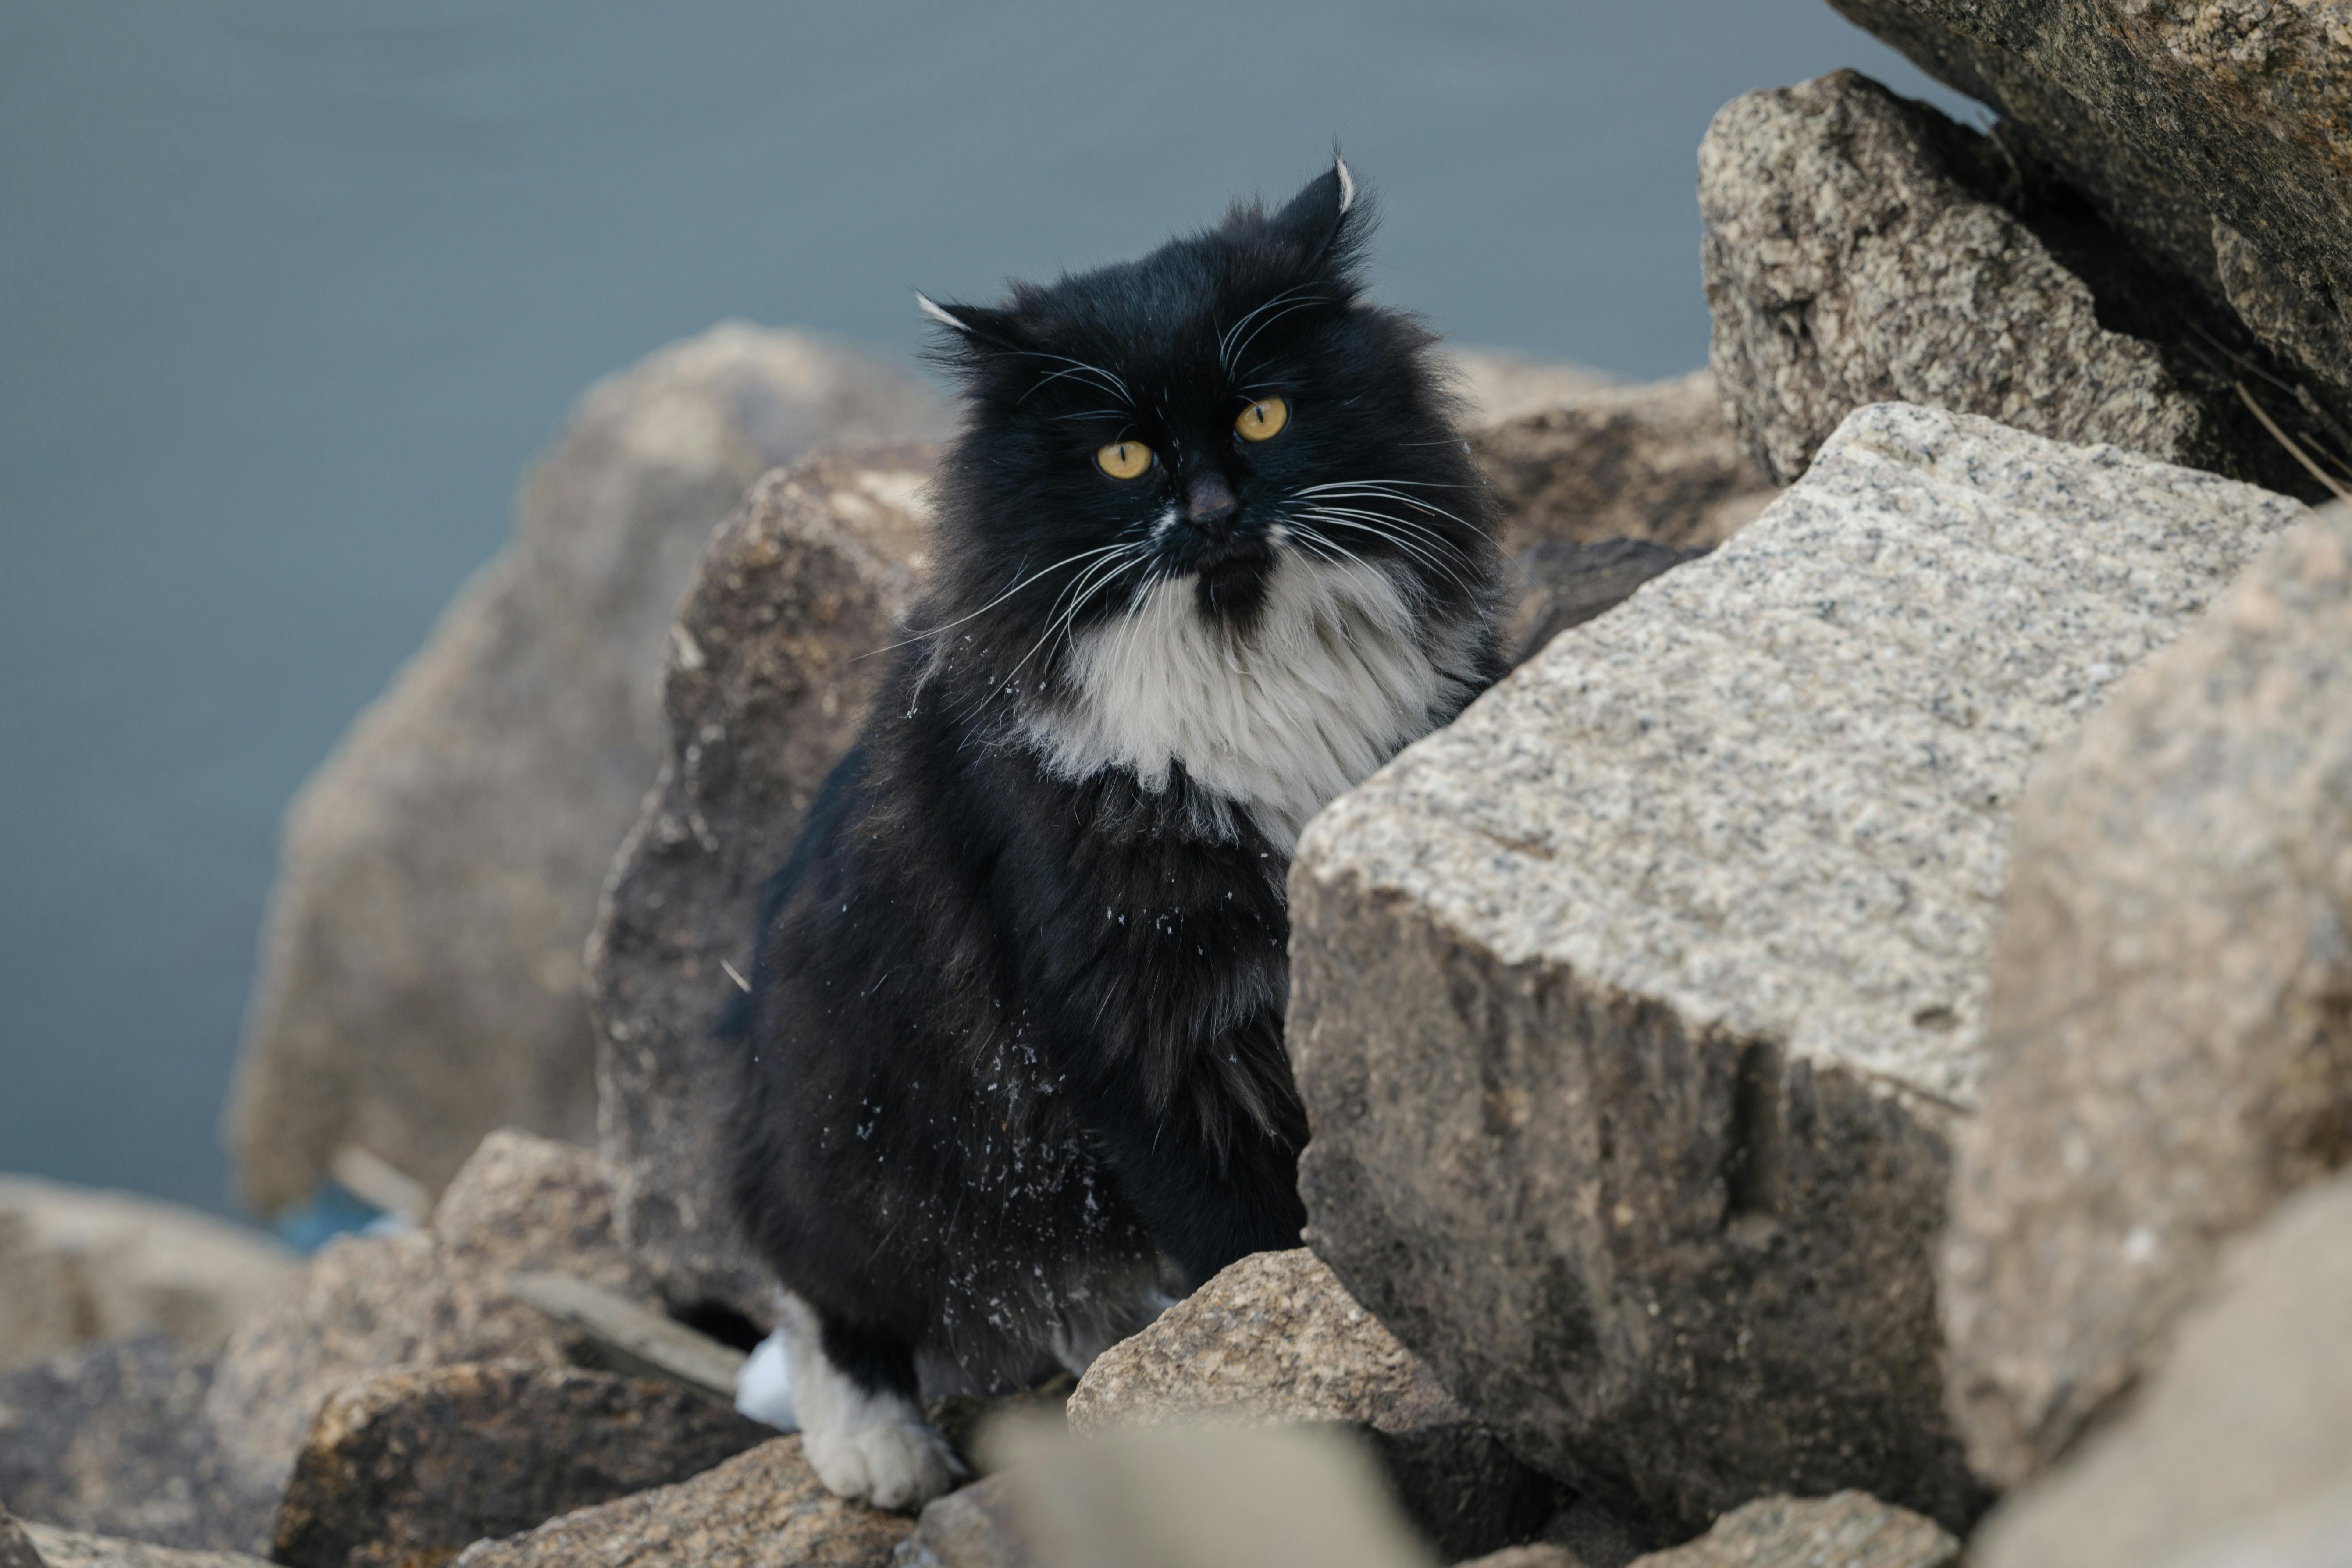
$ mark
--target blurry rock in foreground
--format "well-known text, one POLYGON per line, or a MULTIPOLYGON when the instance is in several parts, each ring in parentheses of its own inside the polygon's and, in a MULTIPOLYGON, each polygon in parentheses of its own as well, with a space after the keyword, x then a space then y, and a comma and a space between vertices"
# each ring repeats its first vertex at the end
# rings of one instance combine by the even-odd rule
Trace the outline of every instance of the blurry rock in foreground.
POLYGON ((600 1029, 601 1156, 614 1181, 621 1235, 655 1270, 663 1292, 675 1303, 720 1302, 763 1322, 772 1319, 773 1285, 737 1236, 723 1200, 717 1157, 734 1075, 716 1056, 715 1028, 751 963, 758 890, 782 863, 817 786, 854 740, 888 658, 871 657, 896 641, 925 561, 920 493, 938 455, 931 447, 896 447, 815 456, 763 479, 709 542, 670 634, 665 703, 670 742, 656 785, 614 865, 589 950, 590 984, 600 1029))
POLYGON ((341 1391, 322 1409, 298 1460, 277 1525, 272 1561, 301 1568, 434 1568, 478 1540, 514 1535, 562 1513, 690 1478, 776 1435, 682 1385, 517 1363, 487 1363, 382 1373, 341 1391))
POLYGON ((467 584, 387 692, 366 710, 291 806, 253 1005, 226 1124, 245 1196, 268 1214, 310 1195, 341 1147, 357 1145, 437 1192, 488 1131, 510 1124, 587 1142, 595 1130, 594 1049, 578 962, 604 878, 663 756, 659 691, 675 602, 710 532, 764 470, 822 443, 905 439, 932 431, 940 416, 929 395, 898 372, 814 337, 730 323, 660 353, 589 390, 565 433, 522 485, 514 544, 467 584))
POLYGON ((215 1367, 209 1356, 148 1336, 86 1347, 0 1373, 0 1500, 26 1521, 177 1547, 265 1548, 278 1498, 269 1489, 242 1487, 222 1463, 204 1410, 215 1367))
MULTIPOLYGON (((269 1568, 266 1559, 226 1551, 177 1549, 27 1521, 23 1527, 29 1544, 39 1553, 36 1568, 269 1568)), ((7 1563, 5 1553, 0 1553, 0 1563, 7 1563)))
POLYGON ((2009 816, 2037 751, 2081 721, 2122 672, 2176 637, 2271 534, 2305 513, 2287 498, 2106 447, 2066 447, 1969 416, 1893 404, 1856 412, 1796 486, 1731 542, 1571 632, 1315 820, 1293 865, 1289 1047, 1316 1131, 1301 1166, 1311 1243, 1349 1290, 1523 1456, 1606 1503, 1694 1529, 1764 1492, 1822 1494, 1857 1486, 1960 1529, 1982 1503, 1945 1407, 1932 1261, 1948 1196, 1948 1138, 1976 1095, 1982 994, 2009 816))
POLYGON ((2166 274, 2168 281, 2228 302, 2251 330, 2304 374, 2341 419, 2352 414, 2352 26, 2341 6, 2311 0, 2228 6, 2207 0, 2015 0, 1992 7, 1975 0, 1831 0, 1836 9, 1901 49, 1919 66, 1997 110, 2005 160, 2031 184, 2062 184, 2166 274))
POLYGON ((1507 350, 1449 344, 1440 347, 1439 355, 1453 367, 1454 384, 1463 403, 1461 422, 1465 428, 1475 428, 1519 417, 1561 404, 1585 398, 1615 384, 1609 375, 1577 364, 1540 360, 1507 350))
POLYGON ((1369 1450, 1342 1429, 1325 1425, 1204 1430, 1171 1427, 1132 1430, 1082 1440, 1037 1426, 1007 1426, 1000 1437, 1008 1465, 1000 1477, 1043 1568, 1430 1568, 1436 1561, 1400 1513, 1369 1450))
POLYGON ((441 1196, 428 1227, 387 1237, 339 1239, 309 1262, 281 1302, 247 1322, 223 1352, 205 1403, 227 1477, 242 1489, 278 1498, 315 1418, 333 1395, 374 1373, 484 1361, 519 1361, 547 1368, 565 1367, 582 1349, 575 1335, 509 1295, 508 1277, 525 1270, 561 1269, 642 1300, 652 1295, 647 1279, 613 1236, 611 1195, 588 1151, 504 1130, 488 1136, 441 1196))
POLYGON ((2084 729, 2042 761, 2017 815, 2003 919, 1993 951, 1982 1110, 1962 1134, 1939 1294, 1951 1347, 1952 1401, 1979 1473, 2011 1485, 2047 1465, 2116 1397, 2156 1370, 2180 1310, 2208 1283, 2219 1248, 2294 1192, 2352 1161, 2352 509, 2337 505, 2288 531, 2180 641, 2130 676, 2084 729))
POLYGON ((802 1458, 799 1436, 773 1439, 685 1482, 647 1490, 557 1518, 518 1537, 476 1544, 454 1561, 462 1568, 572 1568, 592 1563, 613 1568, 884 1568, 913 1525, 908 1519, 845 1501, 826 1490, 802 1458))
POLYGON ((1987 416, 2031 434, 2074 443, 2105 441, 2163 460, 2265 479, 2286 459, 2240 411, 2226 384, 2188 390, 2155 343, 2106 328, 2091 286, 2068 269, 2032 230, 1992 197, 2006 169, 1986 138, 1850 70, 1788 88, 1744 94, 1717 113, 1699 150, 1705 285, 1714 321, 1711 360, 1736 430, 1764 468, 1783 483, 1797 479, 1828 435, 1857 406, 1895 399, 1987 416), (2249 455, 2231 448, 2232 429, 2263 443, 2249 455))
POLYGON ((2109 1427, 2086 1440, 2072 1458, 2004 1500, 1970 1544, 1970 1563, 1985 1568, 2320 1568, 2352 1561, 2352 1177, 2340 1176, 2288 1200, 2224 1267, 2209 1304, 2183 1318, 2174 1351, 2109 1427))
POLYGON ((1512 1457, 1494 1434, 1448 1394, 1427 1367, 1356 1302, 1312 1252, 1301 1249, 1252 1256, 1232 1265, 1137 1335, 1102 1353, 1082 1379, 1066 1409, 1070 1429, 1080 1436, 1159 1425, 1227 1427, 1306 1422, 1344 1422, 1365 1438, 1413 1522, 1452 1561, 1534 1536, 1559 1501, 1557 1485, 1512 1457))
POLYGON ((297 1265, 268 1239, 192 1209, 128 1194, 79 1188, 36 1178, 0 1175, 0 1372, 85 1343, 152 1332, 200 1352, 216 1350, 241 1317, 282 1289, 297 1265))
POLYGON ((1950 1568, 1960 1560, 1960 1543, 1933 1521, 1851 1489, 1821 1499, 1771 1497, 1749 1503, 1720 1518, 1704 1536, 1683 1546, 1640 1558, 1633 1568, 1950 1568))

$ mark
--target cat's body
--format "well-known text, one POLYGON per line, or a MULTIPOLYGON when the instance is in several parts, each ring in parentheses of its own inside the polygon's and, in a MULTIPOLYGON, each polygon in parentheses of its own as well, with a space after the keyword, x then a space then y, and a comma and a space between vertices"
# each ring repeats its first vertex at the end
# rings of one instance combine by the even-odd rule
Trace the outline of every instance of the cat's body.
POLYGON ((946 1486, 950 1461, 919 1414, 923 1393, 1013 1386, 1091 1356, 1240 1255, 1297 1244, 1297 1156, 1307 1131, 1283 1050, 1288 856, 1307 816, 1412 739, 1448 720, 1497 672, 1495 558, 1485 500, 1414 324, 1356 300, 1357 215, 1343 165, 1272 217, 1252 209, 1137 263, 1017 292, 1006 310, 926 306, 955 331, 971 416, 937 483, 941 572, 856 748, 828 782, 768 900, 745 1036, 733 1185, 744 1227, 786 1285, 793 1396, 813 1464, 835 1490, 904 1506, 946 1486))

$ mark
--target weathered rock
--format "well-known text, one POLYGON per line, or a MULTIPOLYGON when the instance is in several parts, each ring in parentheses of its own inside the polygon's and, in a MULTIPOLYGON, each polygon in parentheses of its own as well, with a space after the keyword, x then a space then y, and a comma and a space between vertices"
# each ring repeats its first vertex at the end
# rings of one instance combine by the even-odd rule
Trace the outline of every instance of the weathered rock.
POLYGON ((222 1464, 204 1408, 214 1369, 210 1358, 151 1335, 76 1350, 0 1375, 0 1499, 26 1520, 178 1547, 249 1547, 265 1541, 277 1500, 273 1491, 240 1486, 222 1464))
POLYGON ((0 1507, 0 1568, 44 1568, 41 1559, 29 1539, 4 1507, 0 1507))
POLYGON ((128 1194, 76 1188, 34 1177, 0 1177, 0 1371, 89 1342, 154 1332, 197 1350, 216 1350, 239 1318, 282 1289, 296 1263, 267 1238, 191 1209, 128 1194))
POLYGON ((283 1302, 248 1321, 224 1352, 205 1406, 220 1439, 226 1471, 245 1489, 278 1497, 313 1421, 331 1395, 372 1373, 509 1359, 546 1367, 565 1366, 578 1349, 576 1335, 507 1292, 510 1274, 558 1268, 639 1300, 651 1297, 650 1281, 613 1236, 611 1195, 589 1152, 510 1130, 491 1133, 442 1195, 428 1227, 394 1237, 339 1239, 310 1262, 283 1302))
POLYGON ((1590 1568, 1583 1559, 1567 1548, 1553 1544, 1539 1542, 1507 1548, 1464 1564, 1462 1568, 1590 1568))
POLYGON ((1522 554, 1517 563, 1526 582, 1507 623, 1507 645, 1515 650, 1514 663, 1531 658, 1560 632, 1580 625, 1621 604, 1645 582, 1706 553, 1701 550, 1681 550, 1643 540, 1613 539, 1590 543, 1546 540, 1522 554))
POLYGON ((1556 1485, 1513 1457, 1496 1436, 1449 1394, 1428 1368, 1353 1300, 1314 1253, 1301 1249, 1248 1257, 1229 1267, 1141 1332, 1102 1353, 1081 1380, 1066 1413, 1072 1431, 1082 1434, 1161 1424, 1216 1427, 1303 1422, 1346 1422, 1369 1441, 1412 1521, 1450 1561, 1533 1536, 1559 1501, 1556 1485))
POLYGON ((1591 543, 1613 538, 1641 539, 1681 549, 1703 549, 1720 542, 1762 510, 1778 488, 1752 461, 1726 422, 1724 402, 1711 372, 1702 371, 1653 384, 1593 389, 1541 409, 1472 430, 1471 449, 1503 510, 1503 551, 1517 558, 1545 542, 1591 543))
POLYGON ((2113 1399, 2153 1369, 2180 1310, 2208 1281, 2221 1244, 2256 1224, 2285 1195, 2352 1161, 2352 508, 2336 506, 2288 532, 2181 641, 2130 676, 2083 731, 2042 760, 2018 811, 2003 917, 1993 950, 1981 1111, 1958 1138, 1953 1207, 1938 1291, 1949 1341, 1952 1403, 1979 1472, 2010 1486, 2047 1464, 2113 1399))
POLYGON ((2352 1491, 2352 1177, 2339 1176, 2286 1201, 2225 1266, 2208 1303, 2183 1318, 2173 1352, 2110 1426, 2087 1439, 2071 1459, 2004 1500, 1970 1544, 1970 1563, 1990 1568, 2065 1563, 2070 1568, 2121 1568, 2126 1565, 2292 1563, 2252 1551, 2273 1528, 2287 1539, 2273 1543, 2283 1554, 2296 1533, 2326 1535, 2330 1516, 2342 1524, 2352 1491), (2248 1555, 2231 1558, 2216 1549, 2234 1540, 2248 1546, 2248 1555))
POLYGON ((2105 447, 2068 448, 1962 415, 1889 405, 1858 411, 1823 449, 1805 480, 1728 543, 1570 634, 1316 820, 1293 863, 1290 1048, 1316 1133, 1301 1165, 1311 1243, 1348 1288, 1523 1456, 1602 1500, 1695 1528, 1761 1493, 1861 1488, 1961 1526, 1980 1503, 1944 1405, 1931 1258, 1947 1201, 1950 1130, 1975 1099, 1984 976, 2009 815, 2035 752, 2097 704, 2118 674, 2177 635, 2270 534, 2303 513, 2289 499, 2105 447))
POLYGON ((659 687, 676 601, 708 536, 763 471, 821 443, 908 439, 931 431, 940 416, 929 395, 900 374, 818 339, 731 323, 663 352, 590 389, 564 436, 521 487, 515 544, 468 584, 390 690, 366 711, 293 805, 227 1126, 242 1189, 268 1212, 310 1195, 341 1146, 359 1145, 436 1191, 491 1128, 510 1124, 587 1142, 595 1131, 594 1040, 581 992, 580 953, 613 853, 627 832, 664 752, 659 687))
POLYGON ((1038 1568, 1036 1548, 1024 1523, 1012 1481, 1001 1475, 991 1477, 930 1501, 921 1511, 915 1531, 898 1546, 892 1568, 1038 1568))
POLYGON ((1831 0, 1841 12, 1895 45, 1928 71, 1997 109, 2008 160, 2031 177, 2042 169, 2083 195, 2101 218, 2180 281, 2238 304, 2247 325, 2310 376, 2343 418, 2352 405, 2352 16, 2330 0, 2251 5, 2209 0, 1831 0), (2258 266, 2269 301, 2246 309, 2244 275, 2258 266), (2217 256, 2226 228, 2256 253, 2251 261, 2217 256))
POLYGON ((1791 88, 1748 93, 1719 111, 1701 145, 1699 189, 1706 288, 1714 320, 1711 358, 1734 427, 1766 471, 1786 483, 1801 474, 1821 443, 1855 406, 1895 399, 1985 416, 2019 429, 2068 442, 2105 441, 2165 460, 2267 479, 2286 458, 2256 429, 2245 455, 2231 445, 2247 423, 2225 384, 2189 389, 2152 342, 2105 328, 2091 286, 2065 268, 2033 232, 1985 193, 1999 177, 1998 153, 1984 138, 1848 70, 1791 88))
POLYGON ((269 1568, 265 1559, 228 1551, 175 1549, 144 1542, 27 1522, 24 1531, 47 1568, 269 1568))
POLYGON ((1644 1522, 1622 1516, 1591 1498, 1577 1498, 1544 1525, 1540 1542, 1563 1548, 1586 1568, 1625 1568, 1664 1539, 1644 1522))
POLYGON ((520 1363, 478 1363, 381 1374, 344 1389, 328 1401, 299 1456, 277 1524, 273 1561, 299 1568, 436 1568, 477 1540, 517 1534, 560 1514, 690 1478, 776 1435, 680 1385, 520 1363))
POLYGON ((1856 1490, 1805 1500, 1777 1495, 1748 1504, 1719 1519, 1705 1536, 1685 1545, 1640 1558, 1633 1568, 1814 1568, 1830 1563, 1839 1568, 1948 1568, 1960 1560, 1960 1543, 1931 1521, 1856 1490))
POLYGON ((1579 401, 1609 389, 1615 384, 1610 376, 1584 366, 1535 359, 1506 350, 1445 345, 1437 352, 1451 368, 1450 380, 1461 402, 1459 417, 1465 428, 1476 428, 1517 419, 1559 405, 1579 401))
POLYGON ((506 1541, 478 1542, 456 1560, 460 1568, 570 1568, 592 1561, 604 1568, 883 1568, 912 1527, 908 1520, 842 1500, 826 1490, 802 1457, 800 1437, 772 1440, 687 1481, 638 1493, 563 1516, 506 1541))
POLYGON ((735 1235, 712 1157, 732 1076, 715 1058, 714 1028, 750 966, 758 889, 782 862, 816 787, 853 741, 887 660, 868 657, 890 644, 913 595, 926 539, 919 495, 937 456, 931 449, 902 447, 814 457, 761 481, 709 545, 673 629, 666 700, 671 745, 657 784, 612 870, 587 959, 601 1041, 601 1155, 614 1180, 622 1235, 654 1268, 673 1303, 723 1302, 763 1323, 772 1319, 772 1284, 735 1235))

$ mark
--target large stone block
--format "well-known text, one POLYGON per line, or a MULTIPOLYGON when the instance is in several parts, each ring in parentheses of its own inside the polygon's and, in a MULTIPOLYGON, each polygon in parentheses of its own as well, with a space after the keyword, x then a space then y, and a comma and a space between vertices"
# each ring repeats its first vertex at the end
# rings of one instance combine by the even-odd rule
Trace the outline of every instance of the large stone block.
POLYGON ((1071 1430, 1083 1435, 1130 1427, 1174 1425, 1223 1427, 1307 1422, 1346 1423, 1368 1442, 1409 1516, 1448 1559, 1467 1557, 1534 1536, 1559 1502, 1557 1486, 1519 1461, 1440 1384, 1429 1368, 1352 1299, 1311 1250, 1254 1255, 1232 1265, 1141 1332, 1102 1353, 1081 1380, 1066 1411, 1071 1430))
POLYGON ((1939 1294, 1951 1347, 1951 1397, 1979 1472, 2011 1485, 2047 1464, 2115 1398, 2155 1370, 2180 1310, 2209 1280, 2221 1245, 2260 1221, 2284 1196, 2352 1161, 2352 510, 2337 505, 2288 532, 2181 641, 2128 677, 2101 713, 2042 763, 2017 814, 2003 915, 1994 950, 1980 1113, 1963 1130, 1939 1294))
POLYGON ((295 1260, 266 1237, 194 1210, 129 1194, 82 1189, 30 1177, 0 1176, 0 1371, 89 1342, 156 1332, 194 1351, 215 1351, 241 1318, 281 1289, 296 1268, 295 1260))
POLYGON ((596 1104, 593 1037, 583 996, 580 955, 613 853, 627 832, 664 754, 660 687, 675 604, 709 535, 763 470, 824 442, 906 440, 931 431, 940 416, 932 397, 898 372, 804 334, 762 331, 734 323, 668 349, 590 389, 566 432, 521 487, 514 543, 460 592, 425 646, 354 726, 291 805, 249 1024, 226 1121, 244 1194, 266 1213, 310 1195, 344 1146, 361 1147, 436 1191, 492 1128, 511 1124, 583 1142, 593 1140, 596 1104))
POLYGON ((2290 0, 2248 5, 2229 0, 1830 0, 1845 16, 1892 43, 1928 71, 1996 109, 2008 159, 2031 179, 2042 169, 2084 196, 2098 216, 2181 282, 2234 305, 2249 328, 2310 379, 2341 418, 2352 412, 2352 19, 2338 0, 2290 0), (2252 256, 2218 255, 2236 245, 2252 256))
POLYGON ((937 455, 929 448, 900 447, 817 456, 762 480, 710 542, 672 628, 665 701, 670 745, 657 782, 612 869, 587 959, 601 1042, 601 1155, 614 1184, 620 1228, 676 1303, 719 1302, 763 1321, 772 1318, 772 1283, 740 1241, 721 1194, 719 1149, 732 1073, 716 1057, 715 1029, 751 965, 758 891, 782 863, 819 784, 854 740, 887 660, 871 657, 892 643, 914 595, 927 539, 919 496, 937 455))
POLYGON ((2112 1426, 2089 1438, 2070 1459, 2005 1500, 1970 1544, 1969 1562, 1980 1568, 2328 1568, 2352 1560, 2352 1177, 2339 1176, 2286 1201, 2218 1272, 2208 1299, 2181 1319, 2176 1347, 2112 1426))
POLYGON ((490 1136, 441 1195, 429 1226, 401 1235, 333 1242, 305 1267, 281 1301, 247 1322, 224 1351, 204 1404, 227 1477, 243 1491, 278 1499, 316 1417, 334 1394, 376 1373, 472 1362, 515 1361, 551 1368, 568 1366, 584 1349, 580 1336, 509 1295, 509 1279, 525 1270, 561 1269, 640 1300, 653 1296, 650 1279, 613 1235, 611 1195, 589 1151, 504 1130, 490 1136))
POLYGON ((1885 405, 1852 416, 1799 484, 1728 543, 1571 633, 1317 819, 1294 862, 1290 1046, 1315 1131, 1301 1169, 1313 1246, 1350 1290, 1524 1456, 1568 1481, 1693 1528, 1760 1494, 1863 1489, 1958 1527, 1981 1504, 1945 1407, 1931 1258, 1946 1214, 1951 1131, 1976 1100, 1989 949, 2010 816, 2035 755, 2100 702, 2118 675, 2177 636, 2272 533, 2304 512, 2292 500, 2109 447, 2070 448, 1963 415, 1885 405))

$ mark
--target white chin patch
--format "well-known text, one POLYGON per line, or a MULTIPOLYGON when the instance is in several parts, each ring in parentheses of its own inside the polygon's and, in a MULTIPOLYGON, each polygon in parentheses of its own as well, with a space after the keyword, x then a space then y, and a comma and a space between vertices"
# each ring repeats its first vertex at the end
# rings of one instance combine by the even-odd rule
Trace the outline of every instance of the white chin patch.
POLYGON ((1420 626, 1408 595, 1387 574, 1369 566, 1317 562, 1286 552, 1277 558, 1258 622, 1245 639, 1199 613, 1195 576, 1160 583, 1129 614, 1092 627, 1074 642, 1069 668, 1076 700, 1034 714, 1025 728, 1055 775, 1076 780, 1114 765, 1129 769, 1151 790, 1166 789, 1173 764, 1181 763, 1194 783, 1248 814, 1262 833, 1287 855, 1307 821, 1330 800, 1360 782, 1462 701, 1473 666, 1474 621, 1434 637, 1420 626))
POLYGON ((735 1407, 740 1414, 788 1433, 800 1429, 793 1399, 793 1384, 790 1349, 785 1330, 780 1329, 758 1344, 737 1375, 735 1407))

